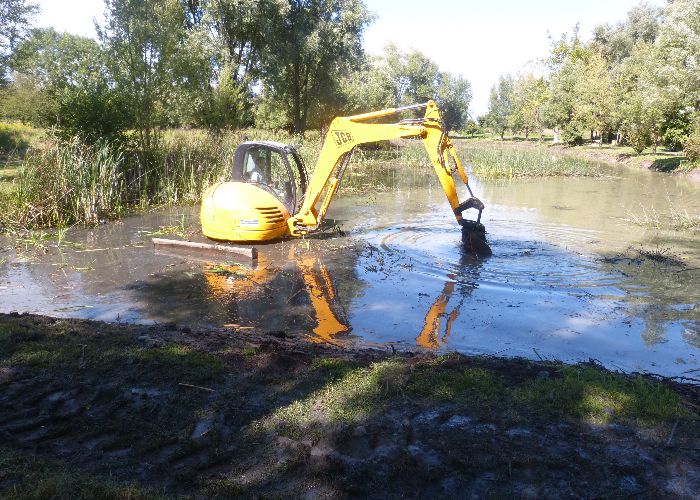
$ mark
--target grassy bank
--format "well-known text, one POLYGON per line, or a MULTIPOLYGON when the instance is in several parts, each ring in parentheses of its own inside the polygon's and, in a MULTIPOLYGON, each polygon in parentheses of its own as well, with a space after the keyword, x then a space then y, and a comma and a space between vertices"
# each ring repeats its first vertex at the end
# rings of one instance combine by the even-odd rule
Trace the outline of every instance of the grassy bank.
POLYGON ((60 497, 140 497, 185 495, 293 497, 309 491, 325 496, 401 497, 407 495, 454 496, 472 492, 481 496, 514 494, 525 488, 536 496, 607 495, 628 490, 656 495, 681 494, 698 486, 669 464, 681 462, 697 467, 694 451, 698 441, 697 387, 613 373, 596 366, 455 355, 391 354, 374 350, 338 351, 278 332, 271 334, 191 330, 171 325, 144 327, 0 314, 0 432, 5 442, 0 450, 0 495, 17 498, 60 497))
POLYGON ((603 162, 611 164, 623 164, 631 167, 648 169, 666 172, 687 172, 698 166, 690 164, 682 152, 670 151, 660 145, 655 152, 651 147, 646 149, 639 155, 629 146, 588 142, 578 146, 572 146, 564 144, 553 144, 551 136, 545 136, 543 140, 533 138, 527 139, 517 136, 505 136, 503 140, 493 134, 485 134, 477 137, 457 140, 457 142, 469 147, 483 148, 488 147, 505 150, 546 152, 564 157, 595 162, 603 162))

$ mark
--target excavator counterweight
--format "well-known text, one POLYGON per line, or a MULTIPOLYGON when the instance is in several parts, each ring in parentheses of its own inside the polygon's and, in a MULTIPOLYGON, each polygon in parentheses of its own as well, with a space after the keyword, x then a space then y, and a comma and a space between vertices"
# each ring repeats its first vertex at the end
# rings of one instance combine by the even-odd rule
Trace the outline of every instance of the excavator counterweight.
POLYGON ((432 100, 426 103, 402 108, 393 108, 347 117, 338 117, 333 120, 326 136, 312 178, 308 179, 303 161, 292 146, 269 141, 245 142, 236 149, 231 180, 213 185, 204 193, 201 210, 201 222, 204 235, 212 239, 241 242, 269 241, 290 236, 302 236, 319 228, 338 189, 354 149, 363 144, 402 138, 421 138, 457 222, 462 228, 462 239, 466 249, 480 256, 490 255, 481 215, 485 205, 472 194, 466 173, 447 134, 437 106, 432 100), (402 120, 396 123, 377 123, 373 120, 420 108, 426 108, 424 118, 402 120), (470 198, 460 203, 453 175, 458 175, 467 188, 470 198), (474 221, 463 218, 463 212, 471 209, 479 213, 474 221))

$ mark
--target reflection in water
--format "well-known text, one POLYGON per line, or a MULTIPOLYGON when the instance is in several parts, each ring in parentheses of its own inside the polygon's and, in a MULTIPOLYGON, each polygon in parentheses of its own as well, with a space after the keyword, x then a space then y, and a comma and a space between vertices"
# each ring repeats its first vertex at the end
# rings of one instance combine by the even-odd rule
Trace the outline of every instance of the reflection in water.
POLYGON ((315 324, 312 331, 316 336, 311 339, 315 341, 334 343, 337 336, 350 331, 346 316, 340 303, 336 298, 336 292, 327 267, 316 257, 292 247, 288 254, 289 261, 295 263, 295 268, 283 271, 272 262, 264 252, 259 253, 259 259, 256 266, 252 269, 237 263, 232 265, 209 267, 205 269, 205 275, 211 295, 215 300, 229 304, 238 309, 242 301, 259 304, 255 308, 257 318, 240 318, 240 311, 235 315, 244 323, 256 324, 266 309, 279 308, 279 312, 284 313, 291 301, 299 302, 302 291, 308 296, 313 312, 305 312, 315 324), (284 288, 270 286, 272 281, 281 276, 292 278, 286 282, 299 282, 294 279, 297 275, 301 275, 303 287, 293 285, 290 294, 283 294, 284 288))
POLYGON ((423 328, 416 339, 418 346, 433 349, 447 346, 453 326, 459 316, 465 301, 478 286, 479 276, 478 271, 482 264, 482 259, 462 251, 459 267, 455 271, 446 275, 446 280, 441 293, 436 299, 425 316, 423 328), (448 307, 457 286, 459 291, 459 301, 447 312, 448 307), (470 277, 466 282, 463 277, 470 277))

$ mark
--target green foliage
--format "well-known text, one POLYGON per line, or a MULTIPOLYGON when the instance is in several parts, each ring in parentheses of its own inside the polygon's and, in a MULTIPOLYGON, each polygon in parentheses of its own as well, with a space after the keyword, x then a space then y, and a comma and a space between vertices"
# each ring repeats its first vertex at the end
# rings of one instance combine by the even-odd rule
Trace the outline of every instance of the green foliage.
POLYGON ((111 81, 105 65, 106 54, 94 40, 65 33, 59 33, 52 29, 34 29, 28 38, 19 44, 12 58, 14 81, 9 90, 10 99, 15 118, 41 125, 55 126, 62 137, 69 138, 79 134, 87 143, 117 139, 130 122, 124 96, 111 87, 111 81))
POLYGON ((658 80, 658 85, 667 95, 667 99, 677 104, 681 108, 689 106, 700 110, 700 66, 697 62, 697 58, 700 53, 700 4, 695 0, 675 0, 667 5, 664 11, 664 22, 660 29, 656 45, 659 52, 655 73, 658 80))
POLYGON ((534 131, 542 133, 543 123, 543 107, 546 100, 546 83, 543 78, 536 78, 530 73, 517 78, 514 83, 513 96, 512 113, 510 119, 512 129, 518 131, 524 131, 526 139, 529 138, 529 134, 534 131))
POLYGON ((39 7, 35 4, 26 2, 28 0, 0 0, 0 87, 6 83, 8 67, 8 61, 17 44, 26 36, 30 23, 35 15, 39 12, 39 7))
POLYGON ((460 129, 464 127, 468 118, 468 111, 472 96, 470 83, 461 75, 453 75, 447 72, 440 73, 440 81, 436 95, 437 102, 447 131, 460 129))
POLYGON ((12 123, 0 123, 0 156, 6 156, 15 153, 22 153, 27 150, 30 146, 37 142, 43 132, 30 126, 14 122, 12 123))
POLYGON ((689 161, 696 164, 700 161, 700 118, 696 115, 692 131, 687 140, 684 147, 684 151, 689 161))
POLYGON ((486 118, 486 122, 491 129, 503 139, 506 130, 510 128, 512 119, 514 91, 514 79, 509 75, 500 75, 498 84, 492 87, 490 91, 489 108, 486 118))
POLYGON ((338 83, 341 76, 360 62, 362 54, 361 34, 372 18, 361 0, 342 0, 331 3, 320 0, 305 1, 291 1, 281 13, 283 17, 277 29, 267 34, 274 48, 265 55, 263 78, 273 99, 279 102, 284 108, 289 125, 294 132, 303 134, 308 127, 309 121, 318 106, 332 102, 336 99, 338 83))
MULTIPOLYGON (((107 65, 113 79, 129 106, 127 113, 132 117, 132 126, 138 130, 140 144, 147 150, 157 140, 157 128, 169 123, 168 106, 173 93, 198 83, 191 81, 182 61, 188 59, 186 40, 184 34, 185 16, 178 0, 153 0, 146 2, 134 0, 106 0, 105 24, 98 28, 98 37, 109 54, 107 65)), ((208 73, 199 78, 207 78, 208 73)))

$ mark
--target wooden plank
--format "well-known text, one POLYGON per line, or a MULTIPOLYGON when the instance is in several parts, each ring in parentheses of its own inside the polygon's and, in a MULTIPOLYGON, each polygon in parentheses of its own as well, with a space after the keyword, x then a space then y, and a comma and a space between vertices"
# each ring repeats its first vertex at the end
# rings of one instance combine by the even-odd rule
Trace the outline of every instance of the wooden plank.
POLYGON ((256 261, 258 257, 258 252, 256 248, 252 248, 238 247, 226 244, 216 244, 193 242, 178 240, 174 240, 158 238, 153 238, 152 241, 155 246, 168 246, 204 250, 234 253, 246 256, 256 261))

